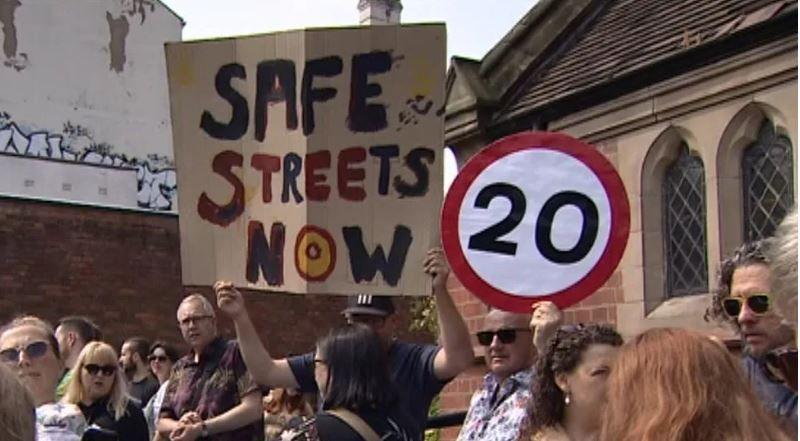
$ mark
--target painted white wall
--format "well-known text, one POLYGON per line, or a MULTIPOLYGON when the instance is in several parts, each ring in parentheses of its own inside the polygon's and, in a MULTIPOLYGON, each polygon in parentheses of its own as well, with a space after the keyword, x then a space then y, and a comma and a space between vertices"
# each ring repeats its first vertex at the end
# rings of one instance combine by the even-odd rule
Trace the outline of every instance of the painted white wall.
POLYGON ((65 200, 99 204, 109 206, 136 207, 137 173, 135 169, 115 167, 44 158, 35 158, 17 155, 0 154, 0 186, 7 195, 41 198, 53 200, 65 200))
MULTIPOLYGON (((135 207, 176 210, 176 204, 170 203, 175 192, 143 181, 145 175, 174 168, 165 57, 163 43, 181 40, 182 20, 156 0, 0 0, 0 85, 0 151, 22 155, 43 156, 81 162, 95 162, 135 168, 141 180, 132 188, 133 196, 123 198, 135 207), (112 55, 119 61, 123 51, 113 48, 110 19, 123 38, 114 39, 118 48, 124 47, 125 60, 112 67, 112 55), (7 43, 16 41, 16 48, 7 43)), ((27 161, 16 165, 24 168, 14 176, 28 172, 33 178, 43 161, 27 161)), ((0 192, 8 192, 19 183, 6 183, 5 179, 0 182, 0 192)), ((84 202, 104 203, 103 198, 95 200, 75 199, 84 202)), ((97 179, 97 174, 86 172, 86 180, 97 179)), ((75 170, 88 170, 92 168, 79 167, 75 170)))

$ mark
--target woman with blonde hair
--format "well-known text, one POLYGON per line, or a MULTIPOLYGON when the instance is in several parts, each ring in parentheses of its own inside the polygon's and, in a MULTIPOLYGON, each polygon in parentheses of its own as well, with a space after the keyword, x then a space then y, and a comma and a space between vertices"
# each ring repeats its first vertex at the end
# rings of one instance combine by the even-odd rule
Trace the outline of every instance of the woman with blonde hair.
POLYGON ((789 439, 778 428, 777 424, 764 410, 744 378, 737 361, 724 346, 704 335, 681 329, 664 328, 646 331, 623 346, 613 367, 608 383, 608 398, 599 441, 784 441, 789 439))
POLYGON ((83 348, 72 371, 72 377, 62 401, 78 405, 89 425, 115 432, 119 441, 148 441, 147 425, 142 412, 127 395, 125 379, 118 365, 118 356, 113 347, 103 342, 91 342, 83 348))

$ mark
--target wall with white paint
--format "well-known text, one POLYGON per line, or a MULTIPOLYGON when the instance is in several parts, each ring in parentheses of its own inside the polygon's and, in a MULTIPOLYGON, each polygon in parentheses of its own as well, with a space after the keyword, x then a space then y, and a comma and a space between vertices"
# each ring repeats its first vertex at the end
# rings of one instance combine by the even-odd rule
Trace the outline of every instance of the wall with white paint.
MULTIPOLYGON (((83 165, 97 163, 129 170, 125 174, 135 173, 137 180, 130 190, 134 194, 113 200, 114 204, 122 201, 135 207, 162 210, 176 210, 173 155, 165 59, 163 43, 181 40, 182 20, 157 0, 0 0, 0 89, 0 153, 53 158, 60 168, 75 166, 75 170, 64 174, 72 179, 83 174, 87 180, 99 179, 95 169, 83 165)), ((14 179, 41 179, 42 160, 15 161, 14 179)), ((100 183, 85 186, 94 191, 66 193, 63 198, 83 202, 108 204, 109 198, 99 194, 100 183)), ((11 193, 21 185, 4 178, 0 183, 0 193, 11 193)), ((22 187, 36 194, 36 186, 26 187, 22 187)), ((49 191, 31 196, 48 197, 49 191)), ((0 161, 8 161, 8 156, 1 156, 0 161)))

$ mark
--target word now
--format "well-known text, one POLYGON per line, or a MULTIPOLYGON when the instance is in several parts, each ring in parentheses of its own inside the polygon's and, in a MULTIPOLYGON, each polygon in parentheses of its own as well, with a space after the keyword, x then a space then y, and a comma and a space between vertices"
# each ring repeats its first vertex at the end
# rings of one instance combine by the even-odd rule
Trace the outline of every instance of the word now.
MULTIPOLYGON (((262 201, 267 204, 272 202, 273 193, 271 181, 272 174, 283 170, 281 202, 288 203, 292 197, 295 203, 302 203, 304 199, 298 188, 297 182, 303 172, 304 163, 305 196, 309 201, 324 202, 330 198, 331 186, 327 182, 328 176, 323 172, 331 168, 332 154, 326 149, 301 156, 291 152, 281 157, 268 154, 252 154, 249 166, 261 173, 262 201)), ((388 196, 392 173, 391 160, 399 156, 399 147, 395 145, 380 145, 367 148, 361 147, 349 147, 338 152, 336 170, 336 187, 340 199, 357 202, 366 199, 367 192, 362 183, 366 177, 365 169, 357 165, 366 162, 367 154, 380 160, 377 195, 388 196)), ((228 226, 242 215, 245 209, 245 185, 233 169, 243 167, 244 159, 240 153, 232 151, 221 151, 212 161, 212 170, 223 177, 233 188, 231 200, 224 204, 215 203, 204 191, 198 199, 197 210, 201 218, 216 225, 228 226)), ((425 196, 428 192, 430 183, 429 166, 435 162, 435 152, 431 149, 421 147, 410 150, 403 159, 403 166, 413 173, 415 182, 408 182, 398 175, 393 176, 392 186, 400 198, 425 196)))
MULTIPOLYGON (((382 86, 369 80, 369 75, 386 73, 391 69, 393 61, 389 51, 375 51, 353 55, 351 63, 351 79, 347 123, 349 129, 354 132, 375 132, 388 127, 385 105, 367 101, 382 94, 382 86)), ((254 138, 263 143, 268 123, 268 111, 270 103, 282 102, 286 103, 286 129, 296 130, 298 126, 296 87, 296 69, 294 61, 286 59, 275 59, 259 62, 256 69, 256 85, 255 106, 253 118, 255 126, 254 138)), ((215 77, 215 87, 218 94, 229 103, 232 109, 230 121, 220 122, 207 109, 201 114, 200 127, 212 138, 227 140, 238 140, 247 132, 250 118, 248 100, 232 86, 233 79, 247 80, 247 69, 239 63, 230 63, 220 67, 215 77)), ((304 136, 313 133, 315 126, 314 103, 330 101, 337 96, 338 91, 331 87, 314 87, 314 80, 318 77, 335 77, 343 72, 343 60, 338 55, 306 60, 303 73, 300 99, 302 107, 302 129, 304 136)))
MULTIPOLYGON (((363 233, 359 226, 346 226, 341 229, 347 249, 352 276, 356 283, 371 282, 379 270, 387 285, 396 286, 401 277, 408 251, 413 241, 411 231, 407 226, 397 225, 394 231, 392 244, 387 257, 381 244, 369 253, 363 241, 363 233)), ((280 222, 275 222, 271 225, 269 241, 267 239, 263 223, 251 220, 248 225, 247 260, 245 277, 249 283, 258 283, 261 273, 269 286, 282 286, 284 282, 284 253, 286 238, 286 225, 280 222)), ((296 271, 305 281, 324 282, 336 267, 336 243, 330 234, 321 227, 307 225, 300 230, 296 237, 294 262, 296 271)))

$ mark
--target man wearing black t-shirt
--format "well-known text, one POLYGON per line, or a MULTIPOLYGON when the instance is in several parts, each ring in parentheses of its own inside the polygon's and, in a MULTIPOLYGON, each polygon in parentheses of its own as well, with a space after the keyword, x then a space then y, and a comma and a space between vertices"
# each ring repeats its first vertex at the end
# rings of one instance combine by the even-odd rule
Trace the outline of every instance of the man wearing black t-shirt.
MULTIPOLYGON (((398 324, 391 298, 383 296, 359 295, 349 299, 348 306, 343 312, 348 321, 367 324, 379 335, 388 353, 391 377, 399 393, 402 407, 408 410, 414 427, 403 428, 419 440, 424 430, 430 403, 446 384, 473 363, 474 355, 467 327, 455 306, 447 290, 446 283, 449 271, 441 249, 431 249, 423 265, 425 272, 433 277, 433 293, 436 304, 441 346, 415 344, 398 341, 394 336, 398 324)), ((253 324, 248 315, 241 295, 231 283, 219 281, 214 285, 220 309, 234 321, 241 351, 250 372, 257 383, 272 387, 288 387, 299 388, 304 392, 318 391, 314 376, 314 366, 313 353, 287 359, 274 360, 260 340, 253 324)))
POLYGON ((119 362, 129 382, 129 394, 136 400, 139 407, 142 408, 147 404, 150 399, 159 389, 159 382, 152 374, 149 368, 147 359, 149 351, 149 342, 145 339, 141 337, 133 337, 125 341, 121 348, 119 362))

